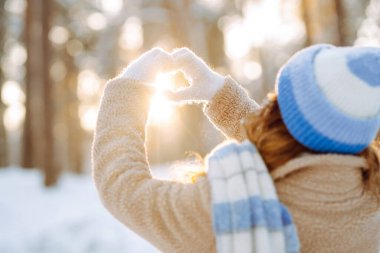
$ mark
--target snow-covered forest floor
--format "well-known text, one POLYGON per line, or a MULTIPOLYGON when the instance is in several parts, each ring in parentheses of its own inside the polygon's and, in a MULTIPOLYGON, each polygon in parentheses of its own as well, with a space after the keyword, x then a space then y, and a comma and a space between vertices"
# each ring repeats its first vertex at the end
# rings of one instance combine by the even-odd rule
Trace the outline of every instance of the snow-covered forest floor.
MULTIPOLYGON (((93 253, 158 252, 155 248, 122 225, 111 216, 102 205, 90 176, 88 175, 80 176, 69 174, 63 175, 58 185, 52 188, 44 188, 42 182, 43 178, 38 170, 24 170, 16 168, 0 169, 0 253, 93 253)), ((159 167, 156 171, 161 178, 167 174, 165 167, 159 167)))

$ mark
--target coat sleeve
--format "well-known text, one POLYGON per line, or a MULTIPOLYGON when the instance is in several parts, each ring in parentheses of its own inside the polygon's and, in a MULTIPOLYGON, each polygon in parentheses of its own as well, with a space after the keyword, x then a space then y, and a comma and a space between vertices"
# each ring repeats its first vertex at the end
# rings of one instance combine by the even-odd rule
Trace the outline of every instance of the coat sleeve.
POLYGON ((204 109, 205 113, 211 122, 228 138, 232 138, 241 141, 245 138, 245 132, 241 125, 243 119, 250 113, 261 108, 254 100, 249 97, 247 93, 238 83, 228 76, 226 78, 223 86, 217 93, 204 109))
POLYGON ((92 149, 93 177, 100 196, 104 205, 114 217, 150 242, 160 250, 164 252, 212 252, 213 242, 210 212, 210 204, 209 187, 207 179, 203 178, 193 184, 188 184, 171 181, 160 180, 152 178, 146 155, 145 140, 145 126, 148 115, 150 97, 153 92, 151 88, 137 81, 117 78, 108 82, 101 101, 92 149))

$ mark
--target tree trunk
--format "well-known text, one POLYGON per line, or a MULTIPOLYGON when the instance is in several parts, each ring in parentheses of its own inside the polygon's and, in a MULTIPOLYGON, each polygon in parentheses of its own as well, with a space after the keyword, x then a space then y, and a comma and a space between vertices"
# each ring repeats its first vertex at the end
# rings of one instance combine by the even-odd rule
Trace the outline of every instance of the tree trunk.
POLYGON ((68 162, 69 170, 73 172, 78 174, 83 172, 83 150, 82 145, 84 137, 84 132, 80 124, 80 120, 78 115, 79 105, 79 101, 77 95, 77 84, 78 80, 77 78, 78 72, 76 68, 74 63, 74 59, 70 56, 66 54, 65 60, 68 71, 65 82, 66 95, 65 100, 65 117, 67 126, 68 134, 68 162))
POLYGON ((339 17, 339 28, 341 36, 341 41, 343 46, 352 46, 356 39, 357 38, 357 34, 361 24, 365 17, 366 11, 366 7, 368 6, 369 0, 363 0, 359 1, 353 0, 336 0, 338 9, 339 17))
POLYGON ((28 55, 26 63, 25 90, 26 99, 25 104, 26 111, 24 125, 23 136, 22 159, 21 165, 25 168, 41 167, 43 158, 42 141, 44 137, 41 130, 42 129, 41 124, 43 120, 41 112, 42 110, 41 98, 42 86, 42 81, 41 77, 42 67, 40 63, 42 53, 41 26, 39 19, 41 16, 41 1, 32 0, 28 0, 26 9, 25 22, 24 37, 26 49, 28 55))
POLYGON ((336 1, 326 0, 314 1, 316 0, 303 0, 302 3, 303 7, 303 11, 305 23, 307 34, 307 44, 326 43, 337 45, 341 45, 341 39, 339 31, 339 24, 336 1))
POLYGON ((51 44, 49 40, 49 36, 50 24, 52 9, 52 0, 44 0, 42 6, 42 35, 43 57, 43 92, 44 124, 43 128, 45 133, 44 144, 44 155, 43 168, 45 175, 45 185, 48 186, 54 185, 58 181, 59 173, 58 164, 55 164, 54 139, 53 133, 54 111, 55 106, 52 97, 53 91, 52 93, 53 86, 50 77, 51 48, 51 44))
MULTIPOLYGON (((8 166, 7 142, 6 139, 6 132, 3 119, 4 112, 6 107, 0 99, 0 167, 4 167, 8 166)), ((5 0, 0 0, 0 34, 4 35, 6 31, 6 29, 5 24, 6 24, 4 7, 5 3, 5 0)), ((0 58, 4 53, 3 54, 4 41, 4 36, 0 36, 0 58)), ((5 80, 1 67, 0 69, 0 98, 1 96, 1 91, 2 85, 5 80)))
POLYGON ((59 170, 55 161, 53 130, 54 103, 52 99, 52 85, 49 72, 50 68, 51 48, 50 42, 48 36, 50 28, 51 0, 27 0, 25 36, 26 45, 28 56, 26 64, 26 112, 23 141, 23 154, 22 165, 25 167, 37 167, 42 169, 45 175, 44 183, 47 187, 55 184, 59 175, 59 170))

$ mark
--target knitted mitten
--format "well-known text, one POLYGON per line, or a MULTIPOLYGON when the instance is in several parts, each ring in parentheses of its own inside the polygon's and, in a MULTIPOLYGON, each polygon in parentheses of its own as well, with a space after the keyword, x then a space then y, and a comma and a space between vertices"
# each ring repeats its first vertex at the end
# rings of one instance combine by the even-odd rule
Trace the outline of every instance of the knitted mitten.
POLYGON ((168 72, 172 71, 174 67, 173 60, 172 56, 161 48, 153 48, 143 54, 137 59, 130 63, 126 69, 118 76, 126 79, 131 79, 151 84, 155 82, 157 75, 161 72, 168 72))
POLYGON ((166 94, 168 98, 174 101, 183 102, 207 102, 211 100, 217 92, 224 84, 225 78, 219 74, 213 71, 203 60, 190 50, 187 48, 176 49, 172 54, 173 60, 176 67, 184 73, 188 81, 190 82, 190 86, 175 92, 169 92, 166 94))

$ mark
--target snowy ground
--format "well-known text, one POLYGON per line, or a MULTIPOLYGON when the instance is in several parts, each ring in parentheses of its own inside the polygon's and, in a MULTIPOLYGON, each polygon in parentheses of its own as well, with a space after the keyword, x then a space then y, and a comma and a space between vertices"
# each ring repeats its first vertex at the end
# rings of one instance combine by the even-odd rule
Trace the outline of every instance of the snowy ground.
MULTIPOLYGON (((0 169, 0 253, 91 253, 158 252, 155 248, 119 223, 107 212, 101 204, 90 176, 76 176, 68 174, 63 176, 58 186, 51 189, 42 188, 42 178, 38 170, 25 170, 13 168, 9 169, 0 169)), ((161 169, 158 173, 162 178, 166 172, 161 169)))

